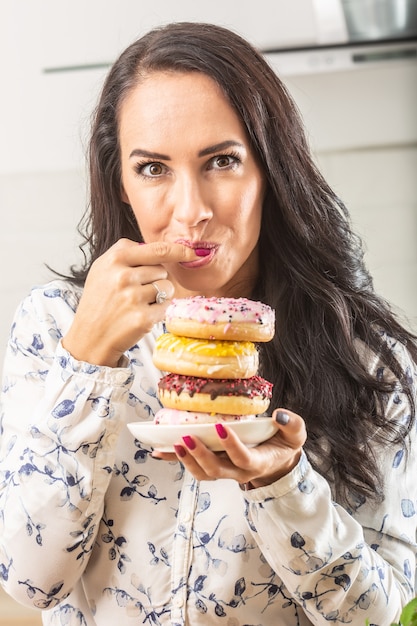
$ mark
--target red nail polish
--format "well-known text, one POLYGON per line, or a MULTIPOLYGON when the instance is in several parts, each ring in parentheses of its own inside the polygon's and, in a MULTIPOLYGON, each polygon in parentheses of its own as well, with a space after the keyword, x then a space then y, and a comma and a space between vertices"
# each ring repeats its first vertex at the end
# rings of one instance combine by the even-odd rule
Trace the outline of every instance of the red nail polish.
POLYGON ((196 445, 194 440, 189 436, 183 436, 182 438, 184 442, 188 449, 192 450, 195 449, 196 445))
POLYGON ((182 458, 186 455, 186 451, 184 449, 181 445, 174 445, 174 450, 178 457, 182 458))
POLYGON ((221 439, 226 439, 227 437, 227 432, 223 425, 220 423, 216 424, 215 425, 215 426, 217 433, 221 439))

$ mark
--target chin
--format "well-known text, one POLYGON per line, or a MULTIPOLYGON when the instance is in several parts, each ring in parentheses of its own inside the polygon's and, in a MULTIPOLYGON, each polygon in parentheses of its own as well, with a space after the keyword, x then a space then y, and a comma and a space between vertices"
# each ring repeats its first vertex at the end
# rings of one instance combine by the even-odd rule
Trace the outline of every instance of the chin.
POLYGON ((188 297, 197 295, 201 295, 206 297, 215 296, 221 296, 224 290, 223 286, 218 286, 212 281, 207 283, 203 283, 200 279, 200 281, 189 281, 185 282, 177 283, 175 290, 175 297, 188 297))

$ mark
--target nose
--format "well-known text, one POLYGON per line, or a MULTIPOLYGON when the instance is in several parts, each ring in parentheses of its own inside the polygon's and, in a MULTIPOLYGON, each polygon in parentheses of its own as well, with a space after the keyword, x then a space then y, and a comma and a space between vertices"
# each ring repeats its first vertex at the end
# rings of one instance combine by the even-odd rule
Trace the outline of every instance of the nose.
POLYGON ((175 179, 171 194, 171 200, 173 203, 173 214, 176 221, 190 228, 195 227, 211 218, 212 214, 212 210, 208 201, 208 194, 202 182, 189 175, 184 175, 175 179))

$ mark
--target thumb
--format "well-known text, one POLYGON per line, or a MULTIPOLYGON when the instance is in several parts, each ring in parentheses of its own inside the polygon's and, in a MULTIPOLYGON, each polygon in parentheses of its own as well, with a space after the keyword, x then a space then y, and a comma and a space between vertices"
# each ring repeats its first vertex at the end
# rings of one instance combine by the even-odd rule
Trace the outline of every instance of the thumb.
POLYGON ((299 448, 303 446, 307 438, 305 422, 301 416, 284 408, 278 408, 273 411, 272 417, 279 426, 279 432, 281 437, 287 445, 293 448, 299 448))

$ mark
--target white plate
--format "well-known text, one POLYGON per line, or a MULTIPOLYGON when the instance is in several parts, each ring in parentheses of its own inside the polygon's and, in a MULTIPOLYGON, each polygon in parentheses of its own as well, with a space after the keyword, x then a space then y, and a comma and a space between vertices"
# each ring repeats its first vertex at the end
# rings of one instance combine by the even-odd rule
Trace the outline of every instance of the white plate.
MULTIPOLYGON (((129 429, 136 439, 160 451, 169 452, 174 452, 173 444, 182 443, 182 437, 188 435, 197 437, 213 451, 219 451, 223 449, 222 443, 217 434, 214 424, 156 425, 151 422, 134 422, 127 424, 129 429)), ((253 447, 268 439, 278 431, 278 424, 270 417, 259 417, 254 420, 244 421, 228 422, 228 427, 233 430, 248 447, 253 447)))

